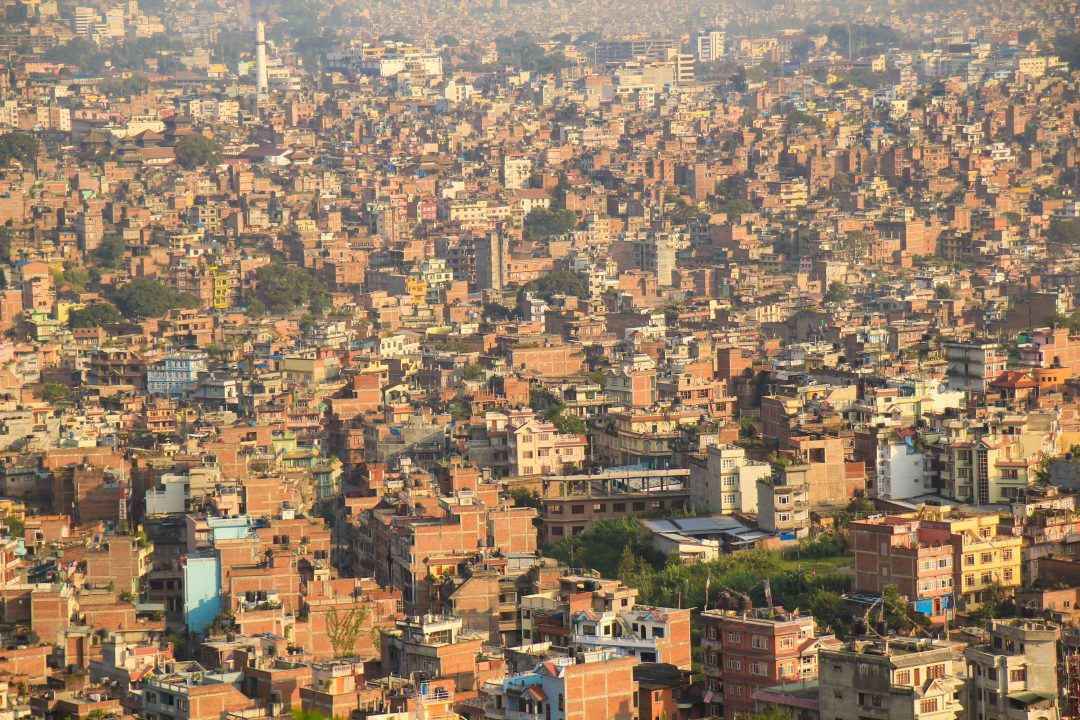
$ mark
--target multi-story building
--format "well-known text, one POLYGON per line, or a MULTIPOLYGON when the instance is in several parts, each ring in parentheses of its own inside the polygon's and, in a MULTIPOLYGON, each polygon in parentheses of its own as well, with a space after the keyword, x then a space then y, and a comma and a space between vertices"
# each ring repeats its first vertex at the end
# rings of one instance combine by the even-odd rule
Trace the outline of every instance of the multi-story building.
POLYGON ((200 373, 208 372, 208 356, 203 350, 185 349, 172 352, 147 367, 146 385, 148 393, 174 398, 182 398, 188 390, 195 387, 199 381, 200 373))
POLYGON ((690 455, 689 485, 691 504, 700 512, 713 514, 754 513, 758 512, 758 498, 757 481, 771 477, 771 468, 767 463, 752 461, 747 458, 745 448, 733 445, 713 445, 706 448, 705 452, 690 455))
POLYGON ((593 475, 567 475, 544 478, 545 493, 541 501, 541 543, 548 544, 585 531, 596 521, 683 510, 690 504, 686 485, 688 470, 673 469, 669 470, 609 470, 593 475))
POLYGON ((539 664, 530 672, 506 677, 500 687, 490 686, 488 700, 495 717, 501 717, 507 720, 536 720, 540 718, 555 720, 591 720, 596 717, 611 720, 634 720, 638 717, 637 698, 638 685, 632 673, 639 660, 609 651, 584 652, 574 657, 555 658, 539 664))
POLYGON ((774 464, 768 477, 764 477, 757 480, 758 524, 761 529, 778 534, 782 540, 794 540, 808 537, 810 525, 809 511, 810 497, 808 478, 811 466, 803 464, 792 465, 774 464))
POLYGON ((690 615, 689 610, 639 605, 635 602, 639 591, 614 580, 570 574, 559 578, 559 588, 521 597, 522 636, 524 643, 548 643, 559 651, 568 652, 577 647, 587 650, 605 650, 633 657, 640 661, 665 663, 684 669, 691 668, 690 615))
POLYGON ((755 712, 755 701, 751 698, 755 690, 791 681, 811 679, 818 675, 818 654, 821 649, 838 645, 834 636, 817 636, 815 622, 811 615, 785 611, 781 608, 758 608, 746 613, 724 610, 705 611, 701 614, 704 682, 706 710, 711 716, 733 718, 742 713, 755 712))
POLYGON ((654 406, 657 400, 657 376, 655 362, 649 356, 639 355, 608 371, 604 391, 618 403, 631 408, 648 408, 654 406))
POLYGON ((914 611, 923 613, 936 623, 946 622, 954 606, 954 551, 950 536, 942 528, 926 528, 917 518, 888 516, 852 522, 849 527, 851 547, 854 554, 855 590, 880 595, 888 585, 895 585, 900 593, 908 599, 914 611))
POLYGON ((254 708, 256 703, 230 683, 210 678, 203 668, 192 662, 182 663, 173 663, 170 672, 145 678, 140 682, 142 716, 155 720, 215 720, 229 714, 254 708))
POLYGON ((583 435, 572 433, 562 433, 551 423, 532 416, 526 416, 508 423, 506 428, 507 446, 511 475, 559 475, 582 466, 586 456, 587 441, 583 435))
POLYGON ((967 648, 964 652, 967 668, 966 708, 968 717, 983 720, 1032 720, 1058 717, 1058 655, 1059 629, 1038 621, 1023 619, 993 620, 988 644, 967 648))
POLYGON ((608 414, 602 430, 595 433, 592 438, 595 455, 610 465, 621 466, 635 465, 650 469, 663 469, 679 466, 674 453, 686 448, 684 426, 695 424, 702 416, 702 411, 681 409, 662 412, 613 411, 608 414))
POLYGON ((1006 357, 997 343, 986 341, 972 341, 970 342, 952 342, 944 344, 948 367, 947 372, 949 388, 979 393, 985 393, 989 384, 1006 370, 1006 357))
POLYGON ((875 496, 883 499, 902 500, 932 492, 932 461, 929 454, 916 447, 912 435, 891 437, 887 436, 879 438, 877 448, 876 469, 876 481, 873 487, 875 496))
POLYGON ((857 640, 840 649, 823 650, 820 654, 818 675, 820 720, 840 720, 854 716, 878 718, 884 720, 955 720, 964 714, 959 654, 955 646, 947 641, 931 641, 913 638, 892 638, 885 640, 865 641, 857 640))
POLYGON ((1004 534, 1003 530, 1015 531, 1000 525, 1000 517, 995 513, 956 515, 944 513, 940 519, 922 521, 921 525, 931 537, 941 533, 942 542, 951 542, 953 549, 953 593, 957 609, 962 612, 969 612, 979 607, 991 586, 999 586, 1010 595, 1022 582, 1022 537, 1016 534, 1004 534))
POLYGON ((487 640, 487 635, 463 629, 462 618, 436 615, 410 616, 398 621, 394 630, 384 630, 380 644, 383 668, 398 677, 412 677, 415 672, 427 679, 443 678, 453 680, 458 691, 474 689, 477 685, 477 658, 487 640))

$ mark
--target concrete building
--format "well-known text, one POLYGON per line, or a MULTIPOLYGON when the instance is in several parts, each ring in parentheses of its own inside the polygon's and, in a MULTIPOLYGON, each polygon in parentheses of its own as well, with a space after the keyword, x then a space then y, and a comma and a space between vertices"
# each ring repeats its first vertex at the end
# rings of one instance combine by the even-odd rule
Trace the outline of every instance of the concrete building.
POLYGON ((539 664, 530 672, 507 677, 499 688, 493 690, 493 709, 506 720, 533 720, 540 718, 555 720, 591 720, 596 717, 611 720, 634 720, 638 717, 637 696, 638 685, 634 678, 633 671, 638 662, 636 658, 621 656, 609 651, 582 653, 575 657, 556 658, 539 664))
POLYGON ((932 490, 932 462, 929 455, 917 449, 912 443, 900 438, 891 438, 886 436, 880 439, 877 448, 875 496, 884 499, 901 500, 925 494, 932 490))
POLYGON ((858 639, 842 649, 822 651, 819 658, 819 699, 821 720, 838 720, 862 715, 885 720, 955 720, 964 714, 962 698, 963 681, 960 677, 959 651, 949 642, 910 638, 891 638, 887 640, 863 641, 858 639))
POLYGON ((546 477, 542 481, 545 491, 541 503, 541 521, 540 538, 542 543, 549 544, 585 531, 597 520, 635 517, 649 513, 677 511, 688 508, 689 498, 686 487, 687 471, 679 469, 665 470, 621 470, 613 468, 594 475, 569 475, 546 477))
POLYGON ((147 367, 147 377, 146 381, 147 391, 151 394, 180 399, 188 391, 196 387, 199 381, 200 373, 208 372, 208 356, 204 351, 192 349, 185 349, 170 353, 147 367))
POLYGON ((982 720, 1053 720, 1058 717, 1058 653, 1059 629, 1034 620, 1011 619, 993 621, 988 644, 965 649, 964 655, 967 665, 968 685, 966 689, 967 717, 982 720))
POLYGON ((221 571, 220 558, 215 551, 185 555, 182 559, 183 585, 183 607, 185 624, 190 632, 200 633, 206 630, 220 613, 222 608, 221 587, 221 571))
POLYGON ((1000 518, 996 513, 960 514, 951 515, 944 513, 940 519, 922 521, 929 532, 946 532, 953 547, 953 591, 957 609, 962 612, 969 612, 977 608, 984 599, 986 591, 992 586, 999 586, 1009 595, 1022 583, 1022 537, 999 530, 1000 518))
POLYGON ((502 232, 495 231, 477 237, 474 242, 475 285, 478 290, 502 290, 508 282, 508 274, 510 258, 509 238, 502 232))
POLYGON ((986 341, 944 343, 947 364, 948 388, 979 393, 986 393, 989 383, 1005 371, 1007 358, 997 343, 986 341))
POLYGON ((782 540, 794 540, 808 537, 810 524, 809 514, 810 500, 809 484, 807 480, 810 470, 810 465, 774 465, 770 475, 757 480, 757 488, 758 524, 761 529, 778 534, 782 540))
POLYGON ((477 686, 477 658, 488 639, 486 634, 463 629, 462 618, 438 615, 409 616, 398 621, 394 629, 383 631, 380 644, 383 668, 395 676, 408 678, 417 674, 428 679, 440 678, 452 680, 458 691, 471 690, 477 686))
POLYGON ((771 476, 771 469, 768 464, 747 459, 745 448, 733 445, 711 445, 704 452, 692 455, 690 459, 689 487, 691 503, 699 512, 713 514, 754 513, 758 512, 758 499, 757 482, 771 476))

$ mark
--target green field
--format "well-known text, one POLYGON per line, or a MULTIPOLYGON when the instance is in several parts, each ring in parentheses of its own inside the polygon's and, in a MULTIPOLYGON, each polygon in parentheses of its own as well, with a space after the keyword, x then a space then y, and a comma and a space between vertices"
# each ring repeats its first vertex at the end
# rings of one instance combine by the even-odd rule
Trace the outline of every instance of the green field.
POLYGON ((796 571, 801 570, 806 572, 843 571, 852 571, 853 557, 849 555, 831 557, 798 559, 794 557, 786 558, 781 562, 781 569, 788 571, 796 571))

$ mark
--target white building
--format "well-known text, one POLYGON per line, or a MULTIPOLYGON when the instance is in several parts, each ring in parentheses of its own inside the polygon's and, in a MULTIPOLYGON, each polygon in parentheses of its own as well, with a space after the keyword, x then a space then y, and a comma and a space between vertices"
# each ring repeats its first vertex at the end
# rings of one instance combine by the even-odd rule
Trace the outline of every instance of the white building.
POLYGON ((932 491, 932 482, 929 471, 931 462, 929 458, 902 439, 890 439, 886 437, 880 440, 877 451, 876 474, 876 496, 884 499, 901 500, 922 495, 932 491))
POLYGON ((691 457, 689 484, 691 504, 700 512, 709 514, 756 513, 758 509, 757 481, 769 477, 771 470, 768 464, 748 460, 744 448, 732 445, 714 446, 708 447, 704 453, 691 457))

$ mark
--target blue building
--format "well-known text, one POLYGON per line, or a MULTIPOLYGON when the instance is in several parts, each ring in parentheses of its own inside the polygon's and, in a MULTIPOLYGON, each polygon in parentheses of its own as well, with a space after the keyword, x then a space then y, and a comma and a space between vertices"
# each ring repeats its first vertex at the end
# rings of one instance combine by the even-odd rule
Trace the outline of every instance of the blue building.
POLYGON ((201 350, 186 349, 169 353, 159 361, 150 365, 147 370, 147 389, 150 394, 174 398, 183 397, 188 390, 195 388, 200 372, 208 371, 207 354, 201 350))
POLYGON ((203 633, 221 612, 221 570, 220 557, 216 551, 200 553, 189 554, 182 559, 184 603, 184 617, 188 630, 193 633, 203 633))

